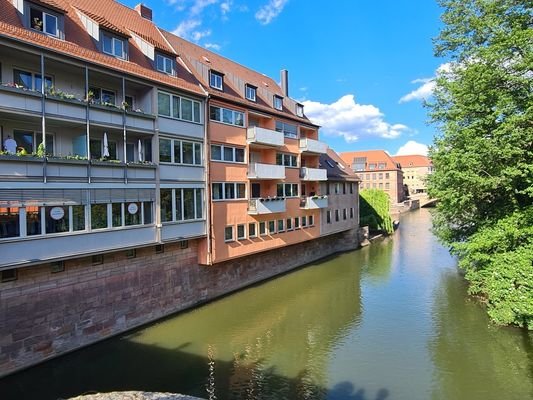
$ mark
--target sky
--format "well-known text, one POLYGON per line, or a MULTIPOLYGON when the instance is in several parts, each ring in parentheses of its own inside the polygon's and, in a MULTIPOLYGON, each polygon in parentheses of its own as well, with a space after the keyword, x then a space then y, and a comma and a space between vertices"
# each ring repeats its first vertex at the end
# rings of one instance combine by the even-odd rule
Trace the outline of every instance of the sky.
MULTIPOLYGON (((383 149, 392 155, 403 154, 424 154, 432 143, 436 128, 428 124, 427 110, 423 106, 423 99, 430 99, 437 71, 446 61, 434 57, 432 40, 438 35, 441 24, 439 17, 442 11, 434 0, 339 0, 321 1, 299 0, 144 0, 144 4, 153 10, 153 20, 160 27, 243 65, 271 77, 279 82, 281 69, 289 70, 289 96, 304 104, 306 117, 320 126, 320 139, 338 152, 383 149)), ((134 8, 139 0, 119 0, 126 5, 134 8)))

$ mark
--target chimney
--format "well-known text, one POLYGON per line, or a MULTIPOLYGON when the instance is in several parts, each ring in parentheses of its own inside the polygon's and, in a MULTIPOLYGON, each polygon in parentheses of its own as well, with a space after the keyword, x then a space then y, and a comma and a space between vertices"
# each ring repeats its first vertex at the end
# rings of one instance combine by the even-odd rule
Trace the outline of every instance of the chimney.
POLYGON ((141 3, 137 4, 134 9, 138 12, 140 16, 150 21, 152 21, 152 10, 141 3))
POLYGON ((284 70, 281 70, 281 88, 283 93, 285 97, 289 97, 288 82, 288 72, 286 69, 282 69, 284 70))

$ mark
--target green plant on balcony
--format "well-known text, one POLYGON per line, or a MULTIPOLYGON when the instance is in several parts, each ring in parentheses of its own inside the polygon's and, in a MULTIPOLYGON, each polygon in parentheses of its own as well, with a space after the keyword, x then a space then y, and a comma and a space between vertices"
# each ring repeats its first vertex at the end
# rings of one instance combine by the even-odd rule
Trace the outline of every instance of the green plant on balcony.
POLYGON ((80 101, 74 95, 57 88, 53 86, 46 88, 46 93, 48 96, 52 96, 61 99, 77 100, 80 101))

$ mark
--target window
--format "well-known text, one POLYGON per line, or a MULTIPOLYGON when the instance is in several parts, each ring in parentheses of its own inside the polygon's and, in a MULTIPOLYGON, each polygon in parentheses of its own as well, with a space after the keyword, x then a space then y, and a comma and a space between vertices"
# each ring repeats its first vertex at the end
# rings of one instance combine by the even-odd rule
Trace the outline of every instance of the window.
POLYGON ((298 195, 298 184, 286 184, 281 183, 277 184, 277 196, 280 197, 297 197, 298 195))
POLYGON ((276 233, 275 226, 275 220, 274 222, 273 220, 268 222, 268 230, 270 235, 274 234, 276 233))
POLYGON ((0 239, 5 238, 16 237, 20 236, 20 209, 17 207, 0 207, 0 239))
POLYGON ((264 222, 259 222, 259 233, 261 236, 265 236, 267 234, 266 229, 266 222, 262 221, 264 222))
POLYGON ((246 239, 246 233, 245 226, 244 224, 240 224, 238 225, 237 226, 237 238, 238 240, 242 240, 246 239))
POLYGON ((160 254, 164 253, 164 244, 159 244, 157 245, 156 245, 154 249, 156 254, 160 254))
POLYGON ((256 102, 256 92, 257 88, 253 86, 246 84, 245 87, 245 95, 246 99, 256 102))
POLYGON ((116 94, 114 91, 100 88, 96 87, 89 87, 89 96, 91 104, 98 104, 112 106, 116 106, 116 94))
POLYGON ((350 190, 350 194, 354 194, 353 193, 354 184, 352 183, 349 184, 350 190))
POLYGON ((174 75, 174 63, 173 59, 167 56, 160 54, 156 54, 156 61, 155 59, 156 69, 159 71, 165 73, 169 75, 174 75))
POLYGON ((335 194, 339 194, 340 192, 340 183, 335 183, 333 184, 334 186, 334 192, 335 194))
POLYGON ((330 195, 330 184, 328 183, 325 184, 326 189, 325 193, 326 195, 330 195))
POLYGON ((339 211, 337 208, 335 211, 335 221, 338 222, 340 218, 339 215, 339 211))
POLYGON ((284 221, 285 220, 281 219, 277 221, 277 231, 279 232, 281 232, 285 231, 284 225, 284 221))
POLYGON ((64 271, 65 269, 65 265, 64 261, 58 261, 50 263, 50 272, 53 273, 59 273, 64 271))
POLYGON ((176 164, 198 165, 202 165, 202 144, 197 142, 191 142, 174 139, 159 138, 159 158, 160 162, 164 162, 176 164))
POLYGON ((174 189, 161 189, 161 222, 178 222, 202 219, 203 217, 203 189, 197 188, 178 188, 174 189))
POLYGON ((314 217, 315 216, 311 215, 308 217, 309 221, 309 226, 313 226, 314 224, 314 217))
POLYGON ((223 108, 215 106, 210 106, 210 119, 214 121, 237 126, 244 127, 244 113, 239 111, 223 108))
POLYGON ((342 186, 343 190, 343 194, 346 194, 346 183, 343 182, 342 186))
POLYGON ((296 104, 296 115, 299 117, 304 117, 304 106, 301 104, 296 104))
MULTIPOLYGON (((41 91, 42 82, 42 78, 40 74, 30 72, 17 69, 13 69, 13 81, 16 86, 26 89, 31 90, 37 91, 41 91)), ((53 79, 49 76, 45 76, 45 90, 50 89, 53 85, 53 79)))
POLYGON ((279 96, 274 95, 273 101, 273 105, 275 109, 280 110, 282 110, 283 106, 283 98, 279 96))
POLYGON ((214 88, 219 90, 223 90, 223 74, 214 71, 210 71, 210 86, 214 88))
POLYGON ((378 175, 378 179, 382 180, 383 178, 383 173, 379 173, 378 175))
POLYGON ((130 259, 135 258, 136 258, 136 249, 127 249, 125 253, 126 258, 130 259))
POLYGON ((246 199, 246 192, 245 187, 247 186, 243 183, 238 183, 226 182, 224 183, 212 183, 212 199, 215 200, 246 199))
POLYGON ((125 40, 116 36, 110 35, 112 34, 105 32, 101 32, 102 44, 102 51, 105 53, 121 59, 126 59, 126 47, 125 40))
POLYGON ((285 138, 286 137, 293 138, 298 138, 297 127, 296 125, 285 123, 281 121, 276 121, 276 131, 284 133, 285 138))
POLYGON ((300 229, 300 219, 299 217, 295 217, 294 220, 294 229, 300 229))
POLYGON ((291 167, 297 167, 297 157, 296 155, 281 153, 277 153, 276 156, 276 164, 291 167))
POLYGON ((350 208, 350 219, 353 219, 354 217, 354 208, 350 208))
POLYGON ((211 145, 211 160, 218 161, 244 163, 244 156, 245 152, 244 148, 238 148, 229 146, 219 145, 211 145))
POLYGON ((378 163, 378 169, 382 169, 381 170, 385 169, 386 165, 386 163, 378 163))
POLYGON ((293 230, 292 221, 292 219, 291 218, 287 218, 286 221, 286 227, 287 231, 293 230))
POLYGON ((57 37, 59 36, 58 21, 58 17, 40 9, 32 7, 30 9, 30 27, 35 30, 40 31, 49 35, 57 37))
POLYGON ((371 170, 375 170, 376 168, 376 164, 374 163, 370 163, 369 165, 369 169, 371 170))
POLYGON ((346 220, 347 218, 347 209, 343 209, 343 220, 346 220))
POLYGON ((355 171, 361 171, 365 170, 365 167, 367 159, 366 157, 356 157, 355 156, 354 161, 352 164, 352 169, 355 171))
POLYGON ((225 226, 224 237, 225 242, 229 242, 234 240, 234 237, 233 226, 227 226, 226 228, 225 226))
MULTIPOLYGON (((38 132, 17 130, 13 130, 13 139, 15 140, 17 148, 17 152, 24 150, 28 154, 36 153, 38 149, 39 145, 42 141, 42 134, 38 132)), ((46 153, 50 155, 54 154, 54 135, 50 134, 46 134, 46 153)))
POLYGON ((326 215, 326 220, 327 224, 331 224, 331 211, 329 210, 327 210, 326 215))
POLYGON ((390 174, 389 173, 385 173, 385 179, 390 179, 390 174))
POLYGON ((201 121, 200 102, 186 98, 159 91, 158 94, 158 115, 178 119, 185 120, 191 122, 200 123, 201 121))
POLYGON ((1 276, 0 280, 2 282, 16 281, 18 276, 17 271, 18 273, 17 269, 8 269, 0 272, 1 276))
POLYGON ((69 210, 68 206, 46 206, 45 209, 45 231, 47 234, 56 233, 69 232, 69 210))
POLYGON ((103 264, 104 260, 104 259, 103 255, 99 254, 97 255, 93 255, 92 258, 92 265, 99 265, 103 264))
POLYGON ((385 190, 390 190, 390 184, 391 183, 387 182, 385 184, 385 190))
POLYGON ((249 223, 248 226, 248 236, 249 238, 253 238, 257 237, 256 226, 256 224, 254 223, 249 223))
POLYGON ((302 228, 306 228, 307 226, 307 218, 306 216, 302 216, 301 218, 301 222, 302 228))

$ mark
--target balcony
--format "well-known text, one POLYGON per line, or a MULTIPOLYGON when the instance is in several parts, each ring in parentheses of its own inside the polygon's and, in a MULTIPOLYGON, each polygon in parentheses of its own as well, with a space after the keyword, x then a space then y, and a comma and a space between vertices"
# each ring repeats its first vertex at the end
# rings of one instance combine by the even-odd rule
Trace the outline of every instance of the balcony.
POLYGON ((328 145, 325 143, 317 140, 306 138, 301 138, 299 144, 300 152, 304 153, 319 154, 323 154, 327 153, 328 145))
POLYGON ((301 199, 301 201, 300 208, 305 209, 320 209, 327 208, 328 206, 328 200, 327 196, 313 196, 311 197, 306 197, 301 199))
POLYGON ((252 127, 247 129, 247 140, 249 144, 253 145, 273 147, 278 147, 284 145, 284 136, 282 132, 278 132, 276 131, 258 127, 252 127))
POLYGON ((9 155, 0 155, 0 181, 13 181, 17 182, 22 181, 42 181, 44 172, 44 158, 35 157, 30 155, 23 156, 19 155, 9 155))
POLYGON ((281 213, 286 212, 286 202, 285 198, 277 197, 273 198, 267 198, 251 199, 249 200, 248 211, 248 215, 261 215, 266 214, 281 213))
POLYGON ((79 100, 73 99, 54 97, 56 96, 47 95, 45 105, 45 111, 47 115, 52 117, 74 119, 86 121, 86 112, 87 104, 79 100))
POLYGON ((300 178, 304 181, 327 181, 327 170, 323 169, 314 168, 302 167, 300 173, 300 178))
POLYGON ((154 126, 155 116, 150 114, 146 114, 141 112, 127 111, 126 114, 126 127, 135 130, 153 132, 154 126))
POLYGON ((123 126, 123 111, 119 108, 114 106, 110 106, 95 104, 90 104, 89 115, 90 121, 98 125, 106 125, 123 126))
POLYGON ((42 111, 42 97, 40 92, 33 91, 15 87, 13 86, 0 85, 0 109, 5 109, 13 112, 13 111, 26 114, 40 114, 42 111))
POLYGON ((285 179, 285 167, 283 166, 271 164, 254 163, 250 163, 248 170, 248 179, 269 180, 281 180, 285 179))

